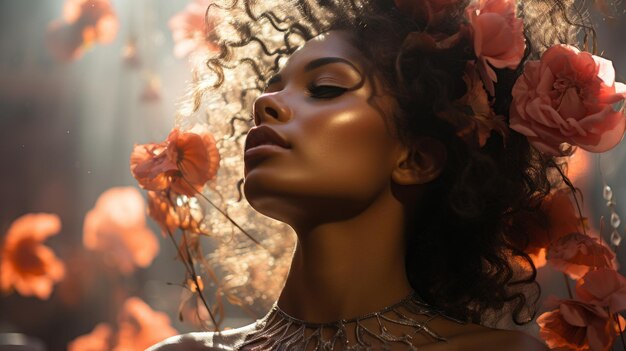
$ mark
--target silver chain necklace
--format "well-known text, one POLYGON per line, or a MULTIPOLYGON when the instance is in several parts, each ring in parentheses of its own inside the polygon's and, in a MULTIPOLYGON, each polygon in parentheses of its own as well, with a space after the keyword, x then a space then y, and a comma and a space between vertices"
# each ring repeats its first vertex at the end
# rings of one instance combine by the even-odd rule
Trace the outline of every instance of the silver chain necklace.
POLYGON ((289 351, 293 350, 304 351, 312 350, 319 351, 349 351, 390 350, 395 346, 403 346, 403 350, 418 350, 413 342, 416 335, 421 335, 429 339, 433 342, 446 342, 445 338, 428 327, 428 323, 438 317, 442 317, 460 323, 465 323, 451 318, 418 299, 414 293, 401 301, 378 311, 354 318, 341 320, 329 323, 310 323, 291 316, 282 310, 275 304, 267 315, 256 323, 256 327, 236 349, 240 350, 263 351, 289 351))

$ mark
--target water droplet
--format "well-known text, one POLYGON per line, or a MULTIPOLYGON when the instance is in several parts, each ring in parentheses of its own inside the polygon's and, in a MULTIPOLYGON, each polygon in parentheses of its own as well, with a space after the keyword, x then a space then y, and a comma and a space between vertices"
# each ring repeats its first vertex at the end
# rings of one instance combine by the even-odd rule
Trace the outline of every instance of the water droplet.
POLYGON ((613 212, 611 215, 610 220, 611 226, 616 229, 618 228, 621 223, 621 221, 617 213, 613 212))
POLYGON ((616 231, 618 230, 614 230, 611 235, 610 239, 612 244, 615 246, 619 246, 621 242, 622 238, 618 232, 616 231))
POLYGON ((66 134, 70 134, 70 130, 66 130, 66 134))
POLYGON ((613 196, 612 190, 610 186, 606 185, 603 190, 603 198, 608 201, 612 200, 613 196))
POLYGON ((87 173, 90 174, 92 173, 91 170, 88 170, 87 173))

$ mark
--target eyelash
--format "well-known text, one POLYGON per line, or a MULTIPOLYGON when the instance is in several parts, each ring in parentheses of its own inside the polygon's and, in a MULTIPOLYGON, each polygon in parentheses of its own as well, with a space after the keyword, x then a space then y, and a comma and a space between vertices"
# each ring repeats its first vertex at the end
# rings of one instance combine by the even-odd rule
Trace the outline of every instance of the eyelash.
POLYGON ((349 89, 336 86, 326 85, 317 85, 311 84, 307 88, 312 98, 321 99, 331 99, 337 97, 341 95, 349 89))

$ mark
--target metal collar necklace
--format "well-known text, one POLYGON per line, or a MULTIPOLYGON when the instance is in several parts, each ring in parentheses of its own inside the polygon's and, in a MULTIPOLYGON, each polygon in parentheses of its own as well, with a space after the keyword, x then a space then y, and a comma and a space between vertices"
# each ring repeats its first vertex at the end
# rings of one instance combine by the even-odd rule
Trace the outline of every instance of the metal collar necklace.
POLYGON ((438 317, 443 317, 459 323, 464 323, 446 316, 440 311, 423 302, 413 293, 399 302, 375 312, 369 313, 355 318, 345 319, 328 323, 311 323, 291 316, 279 308, 276 303, 265 317, 257 322, 255 330, 250 333, 242 344, 237 346, 238 350, 271 351, 303 350, 335 351, 352 350, 386 350, 396 346, 401 346, 407 350, 417 350, 413 341, 418 334, 434 342, 448 341, 446 339, 429 328, 428 323, 438 317))

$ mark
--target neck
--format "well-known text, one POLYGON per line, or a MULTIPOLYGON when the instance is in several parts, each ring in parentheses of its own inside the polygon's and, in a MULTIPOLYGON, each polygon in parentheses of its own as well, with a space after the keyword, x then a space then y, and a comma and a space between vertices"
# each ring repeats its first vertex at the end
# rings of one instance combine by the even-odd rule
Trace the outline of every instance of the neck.
POLYGON ((402 205, 388 193, 355 217, 313 226, 306 226, 307 230, 297 230, 298 240, 291 267, 285 285, 278 301, 280 308, 294 317, 314 323, 321 323, 356 317, 371 312, 376 311, 400 301, 412 292, 405 270, 404 215, 402 205))

